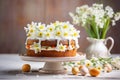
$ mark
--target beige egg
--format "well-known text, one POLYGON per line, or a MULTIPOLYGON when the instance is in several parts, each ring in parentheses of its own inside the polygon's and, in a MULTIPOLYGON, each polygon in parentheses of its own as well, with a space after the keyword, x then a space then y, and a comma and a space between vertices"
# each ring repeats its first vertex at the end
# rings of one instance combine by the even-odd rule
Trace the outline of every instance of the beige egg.
POLYGON ((85 66, 81 65, 80 67, 79 65, 79 70, 82 76, 84 76, 89 73, 88 68, 85 66))
POLYGON ((72 70, 72 74, 74 75, 78 75, 79 71, 78 67, 73 67, 72 70))
POLYGON ((24 64, 22 67, 22 71, 25 72, 30 72, 31 68, 32 67, 28 64, 24 64))
POLYGON ((97 68, 93 68, 89 70, 89 74, 94 77, 96 77, 100 74, 100 70, 97 69, 97 68))
POLYGON ((111 65, 107 63, 107 64, 104 65, 104 70, 107 72, 111 72, 112 70, 112 66, 111 65))

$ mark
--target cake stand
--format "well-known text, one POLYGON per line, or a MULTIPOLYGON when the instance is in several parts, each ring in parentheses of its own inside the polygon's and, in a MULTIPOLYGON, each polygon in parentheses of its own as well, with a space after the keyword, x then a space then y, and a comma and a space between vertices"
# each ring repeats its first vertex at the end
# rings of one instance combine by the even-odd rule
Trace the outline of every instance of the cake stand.
POLYGON ((78 55, 74 57, 34 57, 26 56, 25 54, 21 54, 20 56, 22 60, 27 61, 41 62, 45 62, 44 67, 39 69, 40 74, 41 73, 45 73, 58 74, 63 74, 67 72, 67 70, 63 67, 62 62, 77 61, 82 60, 80 59, 85 59, 86 58, 85 54, 80 55, 76 54, 78 55))

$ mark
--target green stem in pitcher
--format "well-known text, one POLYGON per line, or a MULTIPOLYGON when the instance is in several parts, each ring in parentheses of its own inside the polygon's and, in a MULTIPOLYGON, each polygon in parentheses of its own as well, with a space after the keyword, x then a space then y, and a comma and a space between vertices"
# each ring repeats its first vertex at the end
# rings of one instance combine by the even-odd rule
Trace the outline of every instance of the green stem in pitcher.
POLYGON ((102 32, 101 39, 105 39, 107 32, 109 28, 110 20, 110 18, 107 18, 105 22, 105 24, 102 32))

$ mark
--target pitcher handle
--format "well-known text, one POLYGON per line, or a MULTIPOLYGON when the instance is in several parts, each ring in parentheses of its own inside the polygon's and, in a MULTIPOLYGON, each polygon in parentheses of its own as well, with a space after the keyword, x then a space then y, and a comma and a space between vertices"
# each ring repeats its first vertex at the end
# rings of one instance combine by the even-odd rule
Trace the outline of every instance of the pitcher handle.
POLYGON ((110 55, 110 52, 114 45, 114 39, 111 37, 109 37, 105 39, 105 46, 107 44, 108 40, 111 40, 111 44, 109 48, 108 49, 108 55, 110 55))

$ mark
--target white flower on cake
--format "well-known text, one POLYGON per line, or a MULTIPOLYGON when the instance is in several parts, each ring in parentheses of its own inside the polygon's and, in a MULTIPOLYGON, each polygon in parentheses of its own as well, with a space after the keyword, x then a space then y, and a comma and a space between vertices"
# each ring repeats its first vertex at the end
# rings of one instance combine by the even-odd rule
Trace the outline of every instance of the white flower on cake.
POLYGON ((46 24, 31 22, 33 23, 26 25, 28 26, 24 28, 26 31, 28 37, 33 39, 34 38, 38 38, 36 39, 41 38, 45 39, 43 38, 48 39, 77 39, 79 36, 79 31, 74 28, 73 25, 68 22, 61 22, 57 21, 54 23, 52 23, 48 25, 44 25, 46 24), (46 32, 48 33, 45 33, 46 32))
POLYGON ((29 33, 27 33, 27 37, 30 37, 32 35, 29 33))
POLYGON ((63 35, 64 37, 68 37, 69 35, 69 33, 68 32, 64 32, 63 35))
POLYGON ((66 46, 65 46, 61 44, 59 45, 58 46, 58 51, 65 51, 66 50, 66 46))
POLYGON ((41 48, 39 43, 34 42, 33 45, 30 46, 30 49, 35 51, 35 53, 37 53, 41 51, 41 48))
POLYGON ((45 35, 46 39, 50 39, 51 35, 50 32, 46 32, 45 35))
POLYGON ((38 28, 40 30, 45 30, 45 24, 38 23, 37 29, 38 28))
POLYGON ((66 24, 65 23, 62 27, 64 28, 62 29, 68 29, 69 26, 66 24))
POLYGON ((39 38, 43 37, 43 32, 39 32, 38 35, 38 37, 41 37, 39 38))
POLYGON ((62 24, 62 22, 56 21, 56 22, 52 24, 56 27, 62 24))
POLYGON ((79 35, 80 31, 74 31, 72 35, 74 36, 72 37, 81 37, 79 35))
POLYGON ((55 34, 57 37, 61 36, 61 34, 62 34, 60 30, 57 30, 55 34))
POLYGON ((73 27, 72 26, 69 30, 73 32, 77 30, 73 27))
MULTIPOLYGON (((30 30, 35 30, 35 27, 36 27, 37 23, 34 22, 31 22, 31 24, 27 24, 28 30, 30 31, 30 30)), ((32 32, 32 31, 31 32, 32 32)))
POLYGON ((52 25, 48 25, 47 28, 48 31, 50 32, 54 32, 55 27, 52 25))
POLYGON ((28 37, 32 37, 36 36, 36 27, 37 23, 31 22, 31 24, 27 24, 27 27, 23 28, 26 30, 27 34, 28 37))

